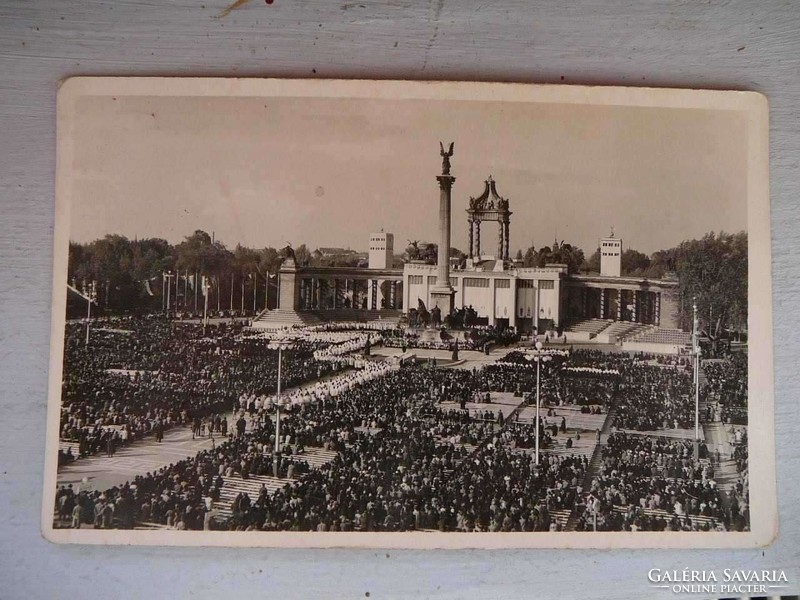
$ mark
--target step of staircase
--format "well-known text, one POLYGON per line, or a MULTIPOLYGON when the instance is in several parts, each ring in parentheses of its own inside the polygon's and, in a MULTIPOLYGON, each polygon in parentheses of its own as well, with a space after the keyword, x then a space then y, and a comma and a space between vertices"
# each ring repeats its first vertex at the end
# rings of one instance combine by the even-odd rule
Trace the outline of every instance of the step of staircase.
POLYGON ((277 309, 263 312, 253 320, 252 327, 259 329, 280 329, 285 327, 300 326, 318 325, 323 322, 319 317, 312 313, 287 309, 277 309))

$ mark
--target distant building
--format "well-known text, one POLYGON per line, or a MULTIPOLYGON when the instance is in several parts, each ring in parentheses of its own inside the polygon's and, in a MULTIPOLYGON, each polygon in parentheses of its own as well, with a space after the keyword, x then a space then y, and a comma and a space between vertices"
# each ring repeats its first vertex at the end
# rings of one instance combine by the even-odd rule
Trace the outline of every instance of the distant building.
POLYGON ((356 251, 349 249, 340 248, 334 247, 319 247, 314 253, 317 257, 322 258, 327 258, 344 256, 356 254, 356 251))
POLYGON ((622 244, 621 239, 614 237, 613 230, 610 236, 600 241, 600 273, 602 276, 621 277, 621 266, 622 244))
POLYGON ((381 269, 392 268, 394 259, 393 233, 380 232, 370 234, 369 243, 369 268, 374 269, 381 269))

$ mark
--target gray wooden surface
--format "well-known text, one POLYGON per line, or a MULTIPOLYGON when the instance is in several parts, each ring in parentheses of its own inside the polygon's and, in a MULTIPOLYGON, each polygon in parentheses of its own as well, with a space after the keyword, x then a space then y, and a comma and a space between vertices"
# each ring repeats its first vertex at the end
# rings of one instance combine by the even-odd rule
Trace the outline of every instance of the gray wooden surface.
POLYGON ((359 0, 254 0, 220 18, 226 0, 0 0, 0 273, 0 462, 0 540, 0 596, 9 598, 120 597, 179 597, 430 598, 653 597, 645 576, 648 568, 785 568, 796 594, 800 575, 800 459, 797 348, 800 314, 798 264, 800 181, 800 4, 790 1, 745 2, 732 0, 551 2, 496 0, 359 0), (768 95, 771 103, 771 158, 774 278, 776 405, 780 538, 764 550, 719 551, 533 551, 473 552, 287 551, 160 548, 59 547, 46 543, 38 534, 43 459, 51 278, 55 149, 55 93, 58 80, 71 75, 179 75, 392 78, 611 84, 758 90, 768 95))

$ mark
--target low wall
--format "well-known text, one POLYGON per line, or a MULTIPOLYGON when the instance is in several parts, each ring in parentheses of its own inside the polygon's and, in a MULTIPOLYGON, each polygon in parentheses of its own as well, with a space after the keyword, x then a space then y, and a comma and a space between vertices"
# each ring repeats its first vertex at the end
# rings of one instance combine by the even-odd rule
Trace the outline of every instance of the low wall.
POLYGON ((682 354, 683 347, 681 346, 669 344, 645 343, 639 342, 623 342, 622 347, 623 350, 657 354, 682 354))
POLYGON ((591 338, 590 332, 584 331, 565 331, 564 333, 566 336, 568 342, 583 343, 587 343, 591 342, 595 338, 591 338))

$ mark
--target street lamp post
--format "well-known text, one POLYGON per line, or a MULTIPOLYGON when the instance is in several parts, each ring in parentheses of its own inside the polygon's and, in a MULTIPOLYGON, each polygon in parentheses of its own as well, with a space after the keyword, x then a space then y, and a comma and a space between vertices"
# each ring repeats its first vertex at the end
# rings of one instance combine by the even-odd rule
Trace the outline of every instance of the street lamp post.
POLYGON ((97 292, 96 291, 96 285, 94 281, 90 287, 86 296, 87 304, 86 334, 85 337, 85 346, 89 347, 90 335, 91 312, 91 308, 92 302, 96 301, 97 292))
POLYGON ((535 345, 535 350, 527 353, 526 358, 531 361, 535 361, 537 366, 536 402, 535 425, 535 464, 538 465, 540 457, 540 407, 541 375, 540 373, 541 363, 551 361, 552 357, 548 352, 543 349, 543 344, 538 340, 535 345))
POLYGON ((280 455, 281 451, 280 436, 280 426, 281 410, 286 404, 281 395, 282 354, 283 350, 291 349, 292 343, 284 341, 274 341, 268 344, 268 348, 278 350, 277 390, 274 404, 276 409, 275 438, 275 445, 273 455, 273 473, 276 478, 280 478, 280 455))

